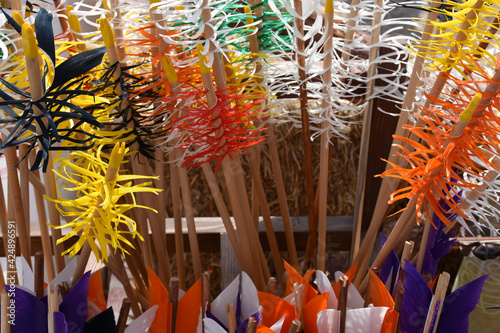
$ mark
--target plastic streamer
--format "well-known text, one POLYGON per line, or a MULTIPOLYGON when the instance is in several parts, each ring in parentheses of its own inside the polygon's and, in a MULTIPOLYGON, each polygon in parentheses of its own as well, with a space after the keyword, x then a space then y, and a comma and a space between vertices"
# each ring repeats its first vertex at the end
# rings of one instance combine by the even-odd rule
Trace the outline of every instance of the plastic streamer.
POLYGON ((410 139, 396 137, 403 142, 400 153, 411 165, 407 168, 399 168, 392 164, 393 170, 386 171, 383 175, 393 176, 406 180, 410 185, 393 193, 390 201, 416 197, 417 219, 421 217, 421 210, 431 210, 448 225, 452 219, 442 219, 447 214, 457 214, 456 219, 465 229, 471 231, 466 221, 470 221, 484 232, 489 229, 491 235, 497 234, 494 215, 498 209, 487 203, 498 195, 495 179, 498 174, 498 132, 496 124, 497 93, 484 89, 497 81, 493 77, 497 68, 497 59, 487 48, 498 49, 498 39, 495 35, 499 18, 495 1, 466 1, 462 3, 447 1, 437 8, 423 7, 429 11, 440 13, 438 21, 420 21, 434 28, 429 40, 414 40, 410 48, 413 52, 427 60, 427 73, 422 79, 428 89, 436 78, 446 82, 442 90, 429 91, 418 97, 421 106, 425 100, 429 108, 420 107, 420 114, 414 115, 417 120, 415 124, 406 127, 414 136, 410 139), (448 136, 460 113, 475 93, 483 93, 483 98, 471 121, 461 136, 454 138, 448 136), (443 200, 449 211, 443 212, 437 204, 438 200, 443 200), (446 147, 441 146, 447 141, 452 142, 446 147), (423 50, 417 53, 417 46, 423 50), (459 201, 453 198, 458 195, 459 201))
MULTIPOLYGON (((280 49, 276 43, 277 36, 285 41, 282 45, 291 45, 290 35, 286 33, 286 26, 291 26, 293 23, 293 17, 287 12, 282 4, 276 3, 274 5, 277 10, 280 14, 280 16, 277 15, 275 11, 270 8, 269 0, 265 0, 250 7, 254 13, 258 10, 261 10, 263 16, 255 17, 254 21, 258 23, 259 27, 258 34, 258 38, 261 50, 265 50, 269 53, 273 53, 280 50, 280 49)), ((248 53, 243 51, 242 51, 242 53, 248 53)))
MULTIPOLYGON (((483 180, 481 188, 477 193, 468 190, 464 195, 464 200, 467 204, 468 208, 466 211, 468 217, 467 221, 472 221, 474 225, 479 226, 481 231, 486 234, 488 230, 491 237, 499 234, 499 224, 500 208, 498 205, 498 199, 500 195, 500 180, 497 176, 490 179, 487 175, 483 180)), ((498 175, 497 170, 490 170, 489 174, 498 175)), ((466 224, 465 221, 459 220, 462 225, 466 224)), ((468 176, 466 173, 464 177, 468 176)))
POLYGON ((113 249, 128 253, 123 244, 133 249, 133 245, 128 241, 125 235, 143 239, 137 231, 136 222, 126 215, 127 211, 136 207, 155 210, 149 207, 137 205, 134 198, 135 193, 146 192, 158 193, 158 189, 148 188, 151 182, 147 182, 136 185, 132 185, 131 181, 138 179, 155 179, 155 177, 127 175, 120 175, 118 171, 125 155, 126 150, 123 144, 116 144, 111 154, 104 153, 102 145, 98 147, 94 154, 75 150, 66 158, 61 158, 55 161, 61 164, 60 169, 54 171, 57 176, 61 178, 69 185, 65 190, 76 192, 78 199, 63 199, 58 188, 58 199, 46 197, 46 199, 55 202, 60 213, 64 216, 73 217, 73 221, 60 226, 52 226, 56 228, 72 228, 65 236, 56 242, 59 244, 74 236, 79 236, 78 241, 63 253, 72 256, 78 253, 87 241, 97 258, 106 261, 108 257, 107 247, 108 243, 113 249), (127 195, 132 196, 133 204, 120 203, 120 199, 127 195), (111 172, 116 173, 115 177, 108 177, 111 172), (120 229, 120 224, 125 225, 126 229, 120 229), (100 252, 97 247, 95 241, 100 245, 100 252))
POLYGON ((253 107, 260 104, 264 99, 258 99, 249 104, 242 105, 237 103, 242 97, 235 94, 235 87, 227 91, 220 91, 216 92, 217 102, 213 107, 208 107, 204 101, 198 101, 198 108, 184 108, 185 115, 177 119, 172 125, 181 137, 185 137, 178 148, 185 150, 183 167, 187 167, 196 165, 221 158, 219 164, 226 155, 241 155, 252 145, 264 140, 264 137, 258 135, 258 131, 253 130, 250 126, 250 118, 256 118, 260 110, 252 111, 253 107), (218 117, 213 117, 214 113, 218 113, 218 117))
POLYGON ((482 1, 480 7, 478 0, 471 0, 460 3, 451 0, 447 0, 438 8, 426 8, 430 11, 435 11, 447 17, 446 21, 431 21, 423 23, 433 25, 435 30, 432 34, 432 39, 428 41, 416 41, 411 48, 416 53, 416 46, 424 48, 420 55, 431 62, 426 66, 432 70, 439 70, 445 72, 452 69, 456 70, 462 75, 467 76, 469 71, 479 70, 472 59, 480 57, 493 68, 496 62, 496 57, 486 50, 490 44, 498 44, 498 38, 495 34, 493 19, 498 19, 500 15, 497 9, 498 1, 482 1))
MULTIPOLYGON (((361 34, 354 35, 353 39, 348 41, 334 34, 331 50, 322 50, 324 35, 322 14, 318 2, 314 2, 304 10, 303 19, 315 12, 315 21, 310 25, 305 25, 304 39, 306 46, 304 53, 306 57, 307 88, 309 98, 309 111, 313 138, 319 136, 322 131, 328 131, 328 136, 345 137, 350 124, 358 122, 357 117, 363 112, 367 99, 364 95, 367 79, 359 75, 368 69, 367 59, 360 55, 369 53, 369 47, 361 34), (319 64, 328 54, 332 56, 332 84, 326 86, 327 92, 323 92, 325 85, 323 78, 325 70, 319 64), (322 130, 320 124, 326 120, 331 126, 322 130), (327 108, 321 108, 322 101, 326 101, 327 108)), ((396 64, 396 69, 379 72, 371 79, 381 80, 385 83, 376 86, 370 98, 380 98, 397 102, 403 100, 408 74, 403 63, 408 54, 397 35, 403 21, 382 19, 385 28, 380 43, 373 47, 386 48, 386 52, 375 60, 379 65, 396 64)), ((298 98, 298 89, 300 81, 297 71, 290 70, 289 65, 293 64, 296 69, 300 68, 292 55, 298 51, 293 37, 297 35, 295 27, 290 23, 284 25, 286 31, 279 35, 275 34, 272 38, 280 49, 269 56, 269 86, 272 94, 290 100, 298 98), (290 48, 296 52, 289 52, 290 48)), ((357 16, 352 17, 357 30, 370 31, 371 27, 366 22, 370 20, 373 12, 373 4, 362 2, 354 6, 359 10, 357 16)), ((269 6, 279 18, 283 15, 280 7, 284 7, 292 17, 298 17, 296 12, 286 0, 269 0, 269 6)), ((344 17, 349 15, 352 6, 342 3, 335 3, 335 12, 344 17)), ((287 121, 291 121, 300 127, 300 117, 296 111, 287 112, 287 121)), ((334 30, 347 31, 346 22, 339 19, 334 22, 334 30)), ((285 103, 282 108, 290 109, 285 103)))
MULTIPOLYGON (((205 100, 206 90, 200 85, 195 86, 187 82, 180 83, 179 92, 174 92, 164 100, 164 108, 170 110, 170 116, 165 121, 170 129, 162 145, 164 150, 179 149, 183 151, 182 161, 177 161, 185 167, 197 165, 223 157, 227 155, 236 156, 243 154, 250 146, 259 142, 264 139, 252 124, 253 120, 260 119, 264 116, 262 105, 265 96, 262 88, 255 79, 246 72, 245 57, 240 57, 227 65, 232 74, 228 79, 231 83, 226 90, 216 91, 217 103, 210 108, 205 100)), ((195 75, 199 75, 198 68, 195 75)))
POLYGON ((252 64, 258 54, 241 54, 240 49, 249 49, 247 35, 250 29, 255 31, 256 23, 248 23, 242 5, 217 2, 198 2, 194 4, 183 2, 159 2, 154 4, 155 12, 161 14, 170 25, 164 26, 157 22, 157 26, 168 32, 163 36, 166 42, 176 46, 169 58, 176 70, 180 91, 173 93, 154 111, 154 115, 163 114, 163 121, 159 122, 157 128, 169 128, 168 137, 158 136, 156 142, 170 143, 170 146, 162 145, 163 150, 181 149, 183 153, 182 165, 186 167, 197 165, 228 155, 235 156, 243 154, 249 146, 263 140, 251 121, 263 118, 263 109, 261 105, 264 100, 265 92, 262 73, 257 73, 257 64, 252 64), (213 62, 214 54, 222 53, 228 82, 228 88, 217 92, 217 104, 210 109, 203 100, 205 94, 198 66, 199 57, 194 58, 193 46, 200 42, 205 44, 204 52, 208 59, 205 65, 210 66, 213 62), (210 38, 204 38, 208 31, 210 38), (209 21, 207 11, 211 11, 209 21), (205 17, 201 18, 203 10, 205 17))
MULTIPOLYGON (((37 158, 31 169, 38 169, 43 160, 43 172, 47 170, 49 150, 68 149, 63 147, 54 146, 55 142, 70 141, 74 143, 72 149, 85 150, 92 146, 93 135, 84 131, 79 127, 84 123, 100 128, 104 126, 92 115, 91 109, 84 109, 72 103, 72 99, 82 95, 93 96, 94 94, 87 84, 86 77, 80 77, 100 64, 105 50, 101 48, 93 49, 71 57, 56 65, 56 56, 52 26, 52 15, 42 7, 35 20, 35 29, 37 33, 38 45, 43 54, 42 76, 43 97, 38 100, 32 100, 29 92, 23 89, 26 84, 18 85, 27 75, 26 68, 22 68, 6 79, 0 77, 0 82, 6 89, 0 92, 1 103, 6 116, 0 122, 6 124, 12 124, 11 128, 0 148, 4 149, 23 143, 29 143, 28 153, 38 146, 37 158), (42 114, 34 113, 35 106, 42 114)), ((4 12, 7 19, 19 33, 21 28, 11 17, 4 12)), ((11 56, 8 61, 18 62, 23 65, 25 60, 11 56)))
MULTIPOLYGON (((245 19, 246 14, 243 14, 244 5, 237 3, 222 1, 207 1, 200 0, 194 1, 177 0, 173 1, 161 1, 155 4, 157 11, 162 14, 165 19, 164 23, 158 22, 157 24, 163 31, 169 32, 163 37, 168 44, 178 45, 182 48, 182 52, 186 54, 192 53, 196 54, 196 45, 200 43, 204 44, 204 54, 208 57, 207 66, 211 67, 213 63, 213 51, 217 52, 221 54, 227 54, 231 51, 230 46, 246 42, 247 38, 245 31, 248 26, 245 19), (208 22, 203 22, 202 17, 202 13, 203 9, 211 11, 211 18, 208 22), (210 39, 206 39, 206 30, 210 30, 214 32, 210 39)), ((195 59, 191 58, 187 58, 182 60, 177 61, 173 59, 174 64, 181 67, 190 66, 195 59)))
MULTIPOLYGON (((498 142, 496 137, 497 130, 488 126, 488 121, 478 118, 477 126, 472 125, 466 128, 460 137, 452 137, 451 130, 458 117, 468 104, 467 97, 462 98, 458 95, 453 103, 439 100, 434 100, 436 108, 432 107, 428 110, 422 108, 421 113, 416 116, 422 121, 415 125, 407 125, 405 128, 416 136, 423 143, 402 137, 395 137, 411 147, 411 151, 398 144, 402 151, 398 153, 409 162, 409 168, 400 168, 396 165, 392 165, 393 169, 384 172, 381 176, 389 176, 404 179, 409 185, 398 190, 391 195, 391 202, 406 198, 416 198, 417 221, 422 215, 422 209, 428 213, 428 207, 431 207, 434 212, 445 224, 449 225, 450 221, 439 207, 439 200, 443 199, 445 204, 449 206, 449 212, 454 212, 465 218, 466 216, 460 203, 452 198, 462 189, 474 189, 479 188, 479 183, 463 179, 462 172, 467 172, 480 180, 484 175, 484 171, 475 164, 479 160, 485 165, 491 165, 486 154, 480 147, 498 142), (483 129, 479 124, 488 127, 483 129)), ((488 118, 487 110, 483 115, 488 118)))

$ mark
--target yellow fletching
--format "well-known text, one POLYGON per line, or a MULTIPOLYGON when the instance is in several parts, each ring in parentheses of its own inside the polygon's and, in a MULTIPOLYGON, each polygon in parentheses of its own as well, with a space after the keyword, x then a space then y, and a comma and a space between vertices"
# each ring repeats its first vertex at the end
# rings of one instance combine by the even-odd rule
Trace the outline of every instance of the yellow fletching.
POLYGON ((103 17, 104 18, 100 18, 99 22, 100 28, 104 43, 106 47, 114 47, 115 45, 114 39, 113 32, 109 23, 108 19, 103 17))
POLYGON ((253 24, 254 22, 254 20, 252 16, 250 16, 251 12, 251 8, 249 6, 245 6, 244 10, 247 15, 245 16, 246 24, 249 25, 253 24))
POLYGON ((205 64, 206 58, 204 54, 203 53, 203 48, 202 44, 198 43, 197 46, 197 50, 199 58, 200 68, 201 74, 205 74, 210 72, 210 70, 205 64))
POLYGON ((333 0, 326 0, 325 13, 333 13, 334 11, 333 0))
POLYGON ((81 26, 77 16, 73 14, 71 14, 71 11, 75 9, 70 5, 69 5, 67 6, 66 7, 66 13, 68 17, 68 22, 70 27, 74 32, 81 33, 81 26))
POLYGON ((69 18, 70 12, 70 11, 74 10, 74 7, 70 5, 67 5, 66 8, 66 14, 69 18))
POLYGON ((26 58, 33 59, 37 58, 38 56, 38 50, 36 38, 33 29, 28 23, 24 23, 22 27, 22 43, 24 51, 26 58))
POLYGON ((116 169, 119 169, 120 165, 122 162, 126 151, 124 142, 120 143, 116 143, 112 151, 109 162, 109 167, 116 169))
POLYGON ((124 143, 115 145, 110 157, 102 151, 104 145, 100 145, 90 152, 80 151, 72 151, 69 156, 56 160, 60 168, 53 172, 70 185, 64 190, 73 190, 84 195, 74 199, 62 199, 58 188, 58 198, 44 197, 50 201, 56 203, 57 209, 72 220, 68 223, 52 227, 60 229, 65 228, 70 228, 67 235, 57 240, 57 245, 75 236, 79 238, 65 253, 72 256, 78 253, 82 246, 87 242, 99 260, 107 260, 107 251, 97 251, 96 241, 103 250, 109 245, 114 249, 127 254, 126 248, 134 246, 123 236, 128 235, 144 240, 137 230, 137 223, 124 214, 133 207, 155 210, 149 207, 140 206, 135 203, 135 194, 141 192, 158 193, 161 189, 149 188, 150 182, 144 182, 138 185, 133 185, 131 180, 140 179, 155 179, 157 177, 129 175, 119 176, 118 170, 109 170, 115 166, 119 166, 122 159, 127 150, 124 143), (131 197, 132 204, 121 203, 121 198, 126 195, 131 197), (122 223, 126 224, 126 230, 122 230, 116 226, 122 223), (107 176, 110 172, 114 174, 112 178, 107 176), (109 164, 105 161, 109 160, 109 164))
POLYGON ((464 122, 468 123, 472 117, 472 116, 480 101, 481 101, 482 95, 481 93, 477 93, 464 111, 460 114, 459 119, 464 122))
POLYGON ((425 20, 424 24, 432 26, 433 32, 429 34, 429 39, 417 42, 409 48, 417 55, 428 60, 425 68, 445 72, 453 69, 457 70, 460 75, 467 76, 467 72, 480 69, 472 57, 477 57, 491 63, 496 63, 496 57, 479 44, 485 41, 492 45, 491 49, 497 48, 498 41, 492 29, 490 29, 491 24, 488 18, 497 12, 496 6, 493 2, 473 0, 464 0, 461 4, 447 0, 443 3, 448 5, 444 8, 426 7, 429 11, 446 16, 448 20, 425 20))
POLYGON ((23 18, 21 14, 19 12, 15 11, 14 11, 12 15, 12 16, 16 22, 18 24, 22 27, 24 23, 25 23, 23 18))
POLYGON ((155 10, 157 9, 160 2, 160 0, 150 0, 149 2, 151 6, 151 10, 155 10))
POLYGON ((103 5, 106 10, 110 11, 111 9, 109 6, 108 2, 107 0, 103 0, 103 5))
POLYGON ((162 57, 162 66, 166 77, 170 84, 177 82, 178 82, 178 78, 174 67, 169 57, 165 55, 165 56, 162 57))

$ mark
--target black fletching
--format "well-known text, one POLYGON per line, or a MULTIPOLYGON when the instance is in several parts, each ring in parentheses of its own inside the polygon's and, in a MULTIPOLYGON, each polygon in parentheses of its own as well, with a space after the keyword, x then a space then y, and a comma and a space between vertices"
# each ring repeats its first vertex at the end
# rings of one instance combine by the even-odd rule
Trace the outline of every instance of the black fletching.
POLYGON ((55 57, 55 50, 54 39, 55 41, 52 25, 52 14, 48 12, 45 8, 41 8, 35 19, 35 30, 39 48, 41 48, 49 57, 54 65, 54 67, 56 62, 55 57))
POLYGON ((58 87, 75 78, 86 73, 92 69, 100 64, 104 55, 106 51, 106 47, 101 47, 99 48, 85 51, 74 56, 68 59, 56 67, 54 80, 50 88, 51 91, 58 87))

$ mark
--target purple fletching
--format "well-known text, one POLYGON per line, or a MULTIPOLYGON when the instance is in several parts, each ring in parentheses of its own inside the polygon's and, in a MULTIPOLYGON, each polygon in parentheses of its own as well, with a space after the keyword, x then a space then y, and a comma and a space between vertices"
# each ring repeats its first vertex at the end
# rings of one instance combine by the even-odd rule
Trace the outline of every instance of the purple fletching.
MULTIPOLYGON (((437 271, 439 262, 442 257, 450 252, 452 244, 456 244, 456 240, 451 239, 455 234, 448 235, 442 230, 445 228, 445 224, 439 218, 435 213, 432 218, 432 221, 435 227, 430 228, 428 242, 427 241, 426 251, 422 265, 422 274, 428 274, 434 277, 437 271)), ((452 221, 457 217, 457 213, 449 213, 450 208, 442 198, 439 202, 439 206, 441 207, 441 211, 448 220, 452 221)), ((453 197, 453 200, 458 203, 461 197, 461 191, 453 197)))
POLYGON ((13 307, 15 323, 16 324, 11 326, 11 333, 31 333, 35 327, 37 331, 44 332, 48 332, 48 309, 46 305, 35 296, 28 292, 16 286, 12 290, 8 285, 4 285, 4 287, 11 299, 11 303, 13 307))
POLYGON ((64 313, 68 327, 68 331, 76 333, 84 333, 84 326, 88 316, 88 295, 89 281, 92 273, 88 271, 79 279, 61 303, 59 308, 60 312, 64 313))
POLYGON ((68 333, 68 328, 64 313, 59 312, 55 312, 53 313, 54 327, 54 333, 68 333))
MULTIPOLYGON (((391 251, 382 265, 381 264, 380 270, 378 275, 381 281, 386 284, 390 276, 392 280, 391 282, 389 293, 393 294, 392 293, 396 282, 396 277, 400 266, 400 262, 398 257, 395 251, 391 249, 391 251), (392 271, 392 276, 390 275, 392 271)), ((386 243, 387 237, 382 233, 380 233, 381 241, 381 248, 386 243)))
POLYGON ((485 275, 474 280, 456 290, 445 298, 441 315, 439 320, 437 332, 440 333, 465 333, 469 331, 469 315, 476 307, 479 301, 483 287, 488 275, 485 275))
POLYGON ((206 318, 212 319, 213 320, 223 328, 223 329, 227 331, 228 329, 218 318, 207 309, 206 314, 205 313, 206 318))
POLYGON ((414 266, 408 261, 406 261, 405 266, 404 293, 400 311, 400 323, 401 331, 407 333, 421 333, 424 327, 428 311, 433 295, 433 294, 427 283, 414 266))
POLYGON ((438 300, 436 303, 435 307, 431 321, 430 327, 429 328, 429 332, 433 332, 434 330, 434 326, 435 326, 438 313, 439 307, 441 302, 438 300))
MULTIPOLYGON (((247 328, 248 322, 250 318, 246 318, 241 324, 240 323, 235 332, 236 333, 245 333, 247 328)), ((258 323, 260 321, 259 317, 259 313, 258 312, 252 315, 258 323)))

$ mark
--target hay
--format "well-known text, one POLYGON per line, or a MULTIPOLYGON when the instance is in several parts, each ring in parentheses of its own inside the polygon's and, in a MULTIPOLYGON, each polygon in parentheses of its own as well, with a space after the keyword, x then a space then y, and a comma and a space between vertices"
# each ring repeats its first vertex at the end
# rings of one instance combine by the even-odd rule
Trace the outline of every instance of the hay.
MULTIPOLYGON (((329 184, 328 215, 332 216, 353 215, 359 148, 361 125, 352 125, 347 135, 350 141, 343 139, 335 140, 331 146, 329 174, 329 184)), ((307 216, 305 192, 302 136, 299 129, 289 122, 276 124, 275 128, 284 181, 286 187, 288 204, 291 216, 307 216)), ((188 170, 191 187, 195 217, 208 217, 219 216, 218 212, 200 167, 194 167, 188 170)), ((281 216, 280 212, 274 176, 269 155, 268 145, 264 142, 261 146, 261 173, 271 214, 275 216, 281 216)), ((314 180, 316 185, 319 173, 320 145, 319 138, 312 143, 312 160, 314 180)), ((251 178, 245 155, 242 160, 248 194, 251 199, 251 178)), ((171 209, 170 187, 167 187, 167 216, 173 216, 171 209)), ((166 168, 166 184, 170 184, 169 168, 166 168)))
MULTIPOLYGON (((361 129, 361 125, 351 125, 347 135, 349 141, 342 139, 336 139, 331 146, 329 173, 328 203, 327 214, 331 216, 353 215, 361 129)), ((289 122, 276 123, 275 130, 289 208, 291 216, 307 216, 305 193, 302 134, 299 129, 289 122)), ((195 167, 188 170, 191 187, 195 217, 209 217, 220 216, 200 167, 195 167)), ((276 217, 281 215, 273 172, 267 142, 261 145, 261 173, 271 214, 276 217)), ((203 269, 212 271, 211 280, 212 296, 218 295, 221 291, 220 280, 221 271, 220 253, 201 253, 203 269)), ((332 273, 338 270, 347 271, 349 262, 349 251, 333 251, 329 250, 327 254, 327 271, 332 273)), ((317 178, 319 174, 320 142, 319 138, 312 143, 312 154, 314 183, 317 184, 317 178)), ((185 253, 186 280, 188 286, 195 283, 190 254, 185 253)), ((251 176, 245 155, 242 160, 247 190, 251 199, 251 176)), ((170 188, 166 187, 167 201, 166 205, 168 216, 172 217, 170 188)), ((266 253, 268 264, 271 270, 271 274, 275 275, 274 266, 270 253, 266 253)), ((176 275, 176 262, 175 255, 170 255, 172 274, 176 275)), ((170 184, 169 168, 166 168, 166 184, 170 184)), ((282 251, 281 255, 284 260, 289 260, 288 253, 282 251)), ((299 261, 304 260, 305 252, 299 252, 299 261)), ((223 190, 224 184, 218 183, 223 190)))

